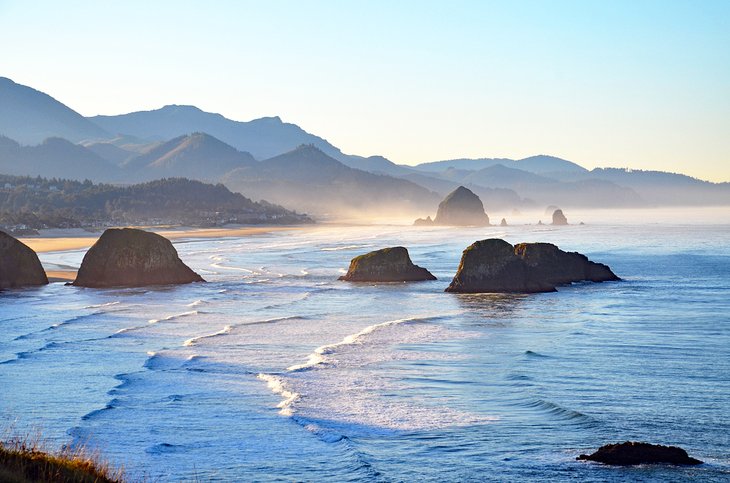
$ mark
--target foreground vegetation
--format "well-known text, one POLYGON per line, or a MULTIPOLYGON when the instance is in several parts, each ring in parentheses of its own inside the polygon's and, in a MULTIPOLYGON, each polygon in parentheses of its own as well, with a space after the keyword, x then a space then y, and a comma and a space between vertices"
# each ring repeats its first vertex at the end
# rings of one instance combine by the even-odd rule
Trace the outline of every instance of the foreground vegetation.
POLYGON ((39 443, 26 440, 13 440, 6 443, 0 443, 0 481, 8 483, 25 483, 48 482, 69 483, 73 482, 86 483, 121 483, 123 479, 123 471, 111 468, 109 464, 101 461, 98 454, 90 454, 83 448, 71 450, 65 449, 59 452, 47 452, 39 443))

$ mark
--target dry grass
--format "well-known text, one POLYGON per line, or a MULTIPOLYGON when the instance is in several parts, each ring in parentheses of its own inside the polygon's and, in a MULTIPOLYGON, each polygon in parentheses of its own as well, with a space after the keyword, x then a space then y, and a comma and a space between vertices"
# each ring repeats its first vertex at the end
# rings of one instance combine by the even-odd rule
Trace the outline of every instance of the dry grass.
POLYGON ((10 483, 52 482, 65 483, 77 482, 82 483, 120 483, 124 481, 123 470, 112 468, 109 463, 102 460, 99 453, 90 451, 84 447, 80 447, 71 449, 65 448, 59 451, 48 451, 39 438, 14 438, 4 443, 0 443, 0 481, 10 483))

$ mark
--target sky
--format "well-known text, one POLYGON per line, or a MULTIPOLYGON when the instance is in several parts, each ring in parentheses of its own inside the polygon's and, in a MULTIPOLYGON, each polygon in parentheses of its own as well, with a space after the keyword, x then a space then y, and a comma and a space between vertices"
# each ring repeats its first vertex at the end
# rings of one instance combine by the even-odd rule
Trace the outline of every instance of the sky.
POLYGON ((188 104, 241 121, 276 115, 330 141, 348 154, 382 155, 401 165, 464 157, 524 157, 537 154, 560 156, 589 168, 613 166, 679 172, 714 181, 730 181, 730 1, 617 0, 471 1, 290 0, 244 1, 50 1, 0 0, 0 75, 50 94, 84 115, 115 114, 158 108, 168 104, 188 104))

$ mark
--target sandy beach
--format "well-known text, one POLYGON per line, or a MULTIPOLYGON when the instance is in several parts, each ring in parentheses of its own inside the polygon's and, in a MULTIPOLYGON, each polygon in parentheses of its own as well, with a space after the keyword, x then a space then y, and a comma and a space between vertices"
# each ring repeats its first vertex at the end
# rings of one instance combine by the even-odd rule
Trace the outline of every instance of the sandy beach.
MULTIPOLYGON (((279 231, 294 230, 301 230, 312 225, 298 225, 294 226, 229 227, 202 229, 189 228, 149 227, 139 227, 159 234, 171 240, 205 238, 241 237, 262 234, 279 231)), ((35 237, 19 238, 22 242, 38 253, 88 249, 96 242, 102 232, 96 234, 77 229, 70 230, 48 230, 35 237)), ((72 282, 76 277, 78 270, 54 268, 46 270, 46 274, 50 282, 72 282)))
MULTIPOLYGON (((38 253, 85 249, 91 247, 102 233, 95 234, 78 230, 54 230, 48 233, 43 233, 39 236, 33 237, 19 238, 22 242, 38 253)), ((300 230, 309 224, 299 226, 277 226, 214 228, 207 229, 183 228, 179 229, 140 227, 159 234, 171 240, 190 238, 209 238, 240 237, 289 230, 300 230)))

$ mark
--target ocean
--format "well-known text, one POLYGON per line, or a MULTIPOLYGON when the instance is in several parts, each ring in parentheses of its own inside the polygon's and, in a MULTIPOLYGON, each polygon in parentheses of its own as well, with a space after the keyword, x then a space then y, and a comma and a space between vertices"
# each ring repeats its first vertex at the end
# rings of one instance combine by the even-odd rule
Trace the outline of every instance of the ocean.
MULTIPOLYGON (((61 285, 0 293, 0 412, 7 434, 39 434, 52 447, 84 444, 124 469, 131 481, 562 481, 730 481, 730 224, 671 221, 635 224, 606 221, 563 227, 528 225, 479 228, 325 225, 240 238, 176 240, 180 257, 209 283, 142 289, 85 289, 61 285), (564 286, 554 293, 526 295, 464 295, 445 293, 465 246, 484 238, 549 242, 609 265, 624 281, 564 286), (437 275, 438 281, 402 284, 356 284, 338 281, 352 257, 381 247, 407 246, 413 261, 437 275), (608 467, 574 459, 605 444, 629 440, 678 445, 706 463, 696 467, 608 467)), ((45 266, 79 266, 84 250, 40 254, 45 266)))

